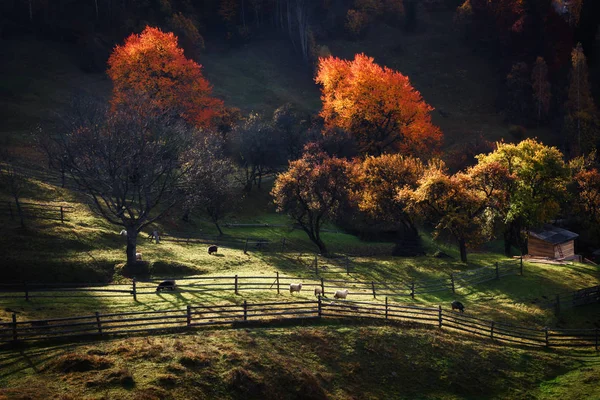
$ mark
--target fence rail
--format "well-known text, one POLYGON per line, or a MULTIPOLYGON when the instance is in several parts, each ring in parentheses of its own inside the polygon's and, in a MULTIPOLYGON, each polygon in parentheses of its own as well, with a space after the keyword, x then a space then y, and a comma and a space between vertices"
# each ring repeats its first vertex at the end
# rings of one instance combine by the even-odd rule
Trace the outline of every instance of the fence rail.
POLYGON ((287 302, 273 302, 218 305, 189 305, 185 308, 160 311, 148 311, 102 314, 97 312, 92 315, 40 320, 29 320, 19 321, 16 314, 12 314, 12 322, 0 323, 0 342, 35 341, 60 338, 97 337, 145 332, 178 330, 210 325, 236 325, 254 321, 264 323, 287 320, 299 320, 329 318, 346 319, 370 319, 419 324, 488 338, 498 343, 516 344, 524 346, 547 347, 592 347, 598 350, 600 335, 600 329, 577 329, 573 330, 561 329, 535 328, 501 323, 435 307, 425 307, 404 305, 390 302, 386 298, 384 303, 339 300, 331 302, 320 297, 316 300, 307 300, 287 302))
POLYGON ((561 293, 551 296, 549 300, 540 303, 541 306, 547 308, 553 308, 557 315, 562 309, 566 309, 589 304, 600 303, 600 285, 590 287, 568 292, 561 293))
MULTIPOLYGON (((304 288, 311 290, 318 287, 324 296, 333 296, 337 290, 349 289, 349 296, 366 296, 375 298, 385 296, 414 297, 418 295, 443 291, 455 291, 455 287, 465 285, 468 280, 457 278, 461 273, 455 274, 449 278, 413 282, 395 281, 382 282, 335 279, 321 277, 303 278, 279 275, 278 271, 275 275, 247 276, 204 276, 181 278, 177 278, 177 291, 182 292, 205 292, 228 291, 238 294, 242 291, 275 291, 279 293, 289 290, 289 285, 293 283, 302 283, 304 288)), ((137 301, 137 296, 144 295, 156 294, 158 284, 164 279, 158 279, 143 281, 133 279, 131 284, 107 284, 85 285, 70 283, 57 283, 51 284, 23 282, 19 283, 6 283, 0 284, 0 299, 23 298, 28 301, 33 298, 85 297, 92 294, 98 297, 131 297, 137 301)), ((497 265, 493 267, 484 267, 496 271, 505 271, 504 267, 497 265)), ((507 269, 514 268, 509 265, 507 269)))
POLYGON ((16 202, 11 202, 0 203, 0 213, 6 216, 10 216, 11 219, 16 219, 20 217, 19 208, 20 207, 22 218, 27 220, 34 219, 51 220, 65 222, 71 221, 67 216, 73 212, 73 207, 67 206, 48 204, 26 203, 20 202, 18 208, 16 202))

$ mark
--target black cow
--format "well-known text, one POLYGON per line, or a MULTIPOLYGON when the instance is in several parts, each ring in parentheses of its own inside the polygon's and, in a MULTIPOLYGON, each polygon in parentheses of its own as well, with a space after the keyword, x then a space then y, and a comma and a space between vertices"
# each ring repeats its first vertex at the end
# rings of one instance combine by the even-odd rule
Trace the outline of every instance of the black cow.
POLYGON ((217 245, 212 245, 208 247, 208 254, 210 255, 214 253, 217 253, 218 249, 217 245))
POLYGON ((453 311, 455 310, 459 310, 461 313, 464 312, 464 305, 460 302, 455 300, 455 301, 452 302, 451 305, 453 311))
POLYGON ((162 291, 167 289, 173 291, 177 288, 175 280, 166 280, 160 283, 159 283, 156 289, 157 292, 162 291))

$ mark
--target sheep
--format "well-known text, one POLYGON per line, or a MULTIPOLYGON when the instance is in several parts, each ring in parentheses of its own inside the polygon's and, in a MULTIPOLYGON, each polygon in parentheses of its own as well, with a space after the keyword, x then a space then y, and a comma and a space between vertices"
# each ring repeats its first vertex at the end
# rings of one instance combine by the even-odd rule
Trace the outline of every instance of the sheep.
POLYGON ((320 287, 315 287, 314 291, 314 295, 317 296, 322 295, 320 296, 324 296, 323 289, 320 287))
POLYGON ((291 295, 294 292, 300 292, 300 291, 302 287, 302 283, 300 283, 296 284, 292 283, 289 288, 291 295))
POLYGON ((212 245, 208 247, 208 254, 211 255, 214 253, 217 253, 218 249, 217 245, 212 245))
POLYGON ((464 311, 464 306, 461 302, 454 300, 451 304, 452 310, 459 310, 462 314, 464 311))
POLYGON ((136 252, 136 261, 142 261, 142 253, 138 252, 137 254, 136 252))
POLYGON ((120 231, 119 235, 122 236, 127 236, 127 231, 124 229, 120 231))
POLYGON ((343 290, 339 290, 335 292, 334 297, 336 299, 346 299, 349 292, 349 290, 347 289, 343 290))
POLYGON ((156 289, 156 292, 163 291, 167 289, 174 291, 177 287, 175 280, 166 280, 160 283, 159 283, 156 289))

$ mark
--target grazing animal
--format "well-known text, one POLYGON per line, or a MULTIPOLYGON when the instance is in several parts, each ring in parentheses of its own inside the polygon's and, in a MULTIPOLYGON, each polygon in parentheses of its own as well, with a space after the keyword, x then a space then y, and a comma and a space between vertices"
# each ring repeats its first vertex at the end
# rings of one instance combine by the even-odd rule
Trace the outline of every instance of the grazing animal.
POLYGON ((334 297, 336 299, 346 299, 349 292, 349 290, 347 289, 343 290, 339 290, 335 292, 334 297))
POLYGON ((323 289, 320 287, 315 287, 314 291, 314 295, 317 296, 321 295, 324 296, 323 289))
POLYGON ((218 246, 216 245, 212 245, 208 247, 208 254, 211 255, 214 253, 217 253, 218 249, 218 246))
POLYGON ((302 283, 300 283, 296 284, 292 283, 289 288, 291 295, 294 292, 300 292, 300 291, 302 287, 302 283))
POLYGON ((454 300, 451 304, 452 310, 459 310, 462 314, 464 311, 464 306, 461 302, 454 300))
POLYGON ((157 292, 166 290, 167 289, 173 291, 177 288, 175 280, 166 280, 160 283, 159 283, 156 289, 157 292))
POLYGON ((123 236, 127 236, 127 231, 125 230, 121 230, 119 234, 119 235, 123 236))
POLYGON ((138 253, 140 252, 136 253, 136 261, 142 261, 142 253, 138 253))

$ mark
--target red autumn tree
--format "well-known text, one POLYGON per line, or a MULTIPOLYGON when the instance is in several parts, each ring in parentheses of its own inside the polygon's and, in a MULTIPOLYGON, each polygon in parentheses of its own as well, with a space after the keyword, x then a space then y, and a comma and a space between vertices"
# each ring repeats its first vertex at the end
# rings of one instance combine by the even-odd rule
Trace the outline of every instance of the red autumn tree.
POLYGON ((178 47, 177 37, 171 33, 166 33, 157 28, 147 27, 140 35, 133 34, 127 38, 124 45, 115 47, 108 61, 109 66, 108 74, 114 83, 112 105, 116 107, 137 103, 140 99, 144 99, 149 110, 163 114, 176 114, 182 116, 187 122, 199 127, 209 127, 213 122, 213 118, 217 116, 224 105, 221 100, 211 97, 212 87, 202 74, 200 65, 184 56, 182 49, 178 47))
POLYGON ((433 109, 422 98, 420 93, 412 87, 407 77, 396 71, 377 65, 372 58, 362 54, 357 54, 352 62, 333 57, 320 58, 316 82, 322 85, 322 96, 323 106, 321 114, 329 128, 336 127, 348 130, 355 137, 361 152, 373 155, 396 152, 411 155, 427 156, 436 152, 442 142, 442 134, 439 128, 432 124, 430 113, 433 109))

